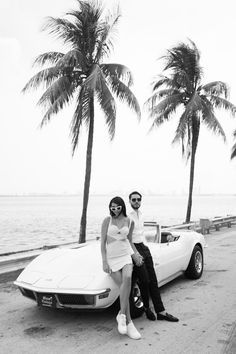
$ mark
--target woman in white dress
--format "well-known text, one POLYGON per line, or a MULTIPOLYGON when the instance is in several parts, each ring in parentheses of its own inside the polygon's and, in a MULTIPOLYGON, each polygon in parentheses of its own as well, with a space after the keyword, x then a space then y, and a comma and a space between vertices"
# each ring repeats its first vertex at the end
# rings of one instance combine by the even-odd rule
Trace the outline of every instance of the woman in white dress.
POLYGON ((104 272, 109 273, 112 278, 120 286, 120 311, 117 316, 116 319, 118 323, 118 330, 120 334, 126 334, 133 339, 140 339, 141 335, 137 330, 132 322, 130 314, 129 299, 131 288, 131 284, 133 264, 132 257, 136 265, 142 265, 142 257, 137 251, 132 242, 132 235, 134 224, 132 220, 127 217, 125 204, 122 198, 116 197, 110 201, 109 206, 110 216, 106 217, 102 223, 101 238, 101 250, 103 262, 103 268, 104 272))

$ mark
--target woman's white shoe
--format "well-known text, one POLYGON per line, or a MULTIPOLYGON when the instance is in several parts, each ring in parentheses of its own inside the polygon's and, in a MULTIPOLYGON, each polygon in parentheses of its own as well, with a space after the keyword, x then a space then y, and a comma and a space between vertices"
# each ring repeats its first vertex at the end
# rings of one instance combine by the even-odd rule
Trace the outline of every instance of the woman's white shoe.
POLYGON ((128 323, 127 328, 127 335, 132 339, 139 339, 141 338, 141 334, 138 331, 134 325, 132 321, 128 323))
POLYGON ((123 314, 118 313, 118 314, 116 318, 116 319, 118 323, 118 332, 123 335, 123 334, 127 334, 127 327, 126 320, 126 316, 123 314))

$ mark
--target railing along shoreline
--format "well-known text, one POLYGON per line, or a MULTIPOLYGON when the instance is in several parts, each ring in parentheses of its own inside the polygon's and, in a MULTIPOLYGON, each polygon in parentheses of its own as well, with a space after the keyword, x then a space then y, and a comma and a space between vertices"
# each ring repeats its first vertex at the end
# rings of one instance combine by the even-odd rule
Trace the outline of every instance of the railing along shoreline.
MULTIPOLYGON (((160 230, 169 232, 173 231, 182 230, 193 230, 200 233, 204 234, 209 234, 211 230, 219 231, 221 227, 226 227, 230 228, 232 225, 236 224, 236 216, 231 215, 224 217, 215 217, 211 219, 201 218, 198 222, 194 222, 178 224, 169 226, 162 226, 154 221, 145 221, 144 224, 145 227, 155 227, 159 235, 160 230)), ((79 244, 76 241, 70 242, 52 245, 46 245, 36 248, 31 249, 8 252, 0 254, 0 257, 12 256, 35 251, 42 251, 55 248, 62 246, 68 246, 73 245, 82 246, 85 244, 79 244)), ((100 238, 95 236, 95 238, 86 241, 93 241, 100 238)))
POLYGON ((211 219, 203 218, 199 219, 199 221, 197 222, 184 223, 170 226, 160 226, 157 222, 151 221, 144 222, 144 226, 151 227, 156 227, 159 234, 161 228, 162 231, 187 230, 195 230, 193 231, 199 232, 205 235, 205 234, 209 234, 211 230, 218 231, 219 231, 221 227, 226 227, 230 228, 233 224, 236 224, 236 216, 232 215, 229 215, 225 217, 215 217, 211 219))

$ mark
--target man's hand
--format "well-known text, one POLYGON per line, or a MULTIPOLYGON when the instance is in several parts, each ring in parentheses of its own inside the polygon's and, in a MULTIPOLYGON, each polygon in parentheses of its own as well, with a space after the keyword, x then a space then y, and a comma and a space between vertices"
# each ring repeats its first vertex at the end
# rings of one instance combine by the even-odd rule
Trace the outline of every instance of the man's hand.
POLYGON ((137 266, 141 266, 143 263, 143 258, 138 252, 134 252, 136 253, 132 254, 132 258, 134 261, 136 265, 137 266))

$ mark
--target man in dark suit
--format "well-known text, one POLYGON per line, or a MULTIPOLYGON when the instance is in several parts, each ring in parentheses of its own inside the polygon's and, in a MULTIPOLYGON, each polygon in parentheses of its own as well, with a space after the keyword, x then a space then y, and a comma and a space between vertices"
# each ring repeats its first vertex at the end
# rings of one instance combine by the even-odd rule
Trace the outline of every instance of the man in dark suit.
POLYGON ((132 238, 132 240, 138 252, 143 258, 143 262, 141 266, 137 266, 134 264, 133 272, 133 276, 137 277, 139 281, 140 289, 144 306, 146 317, 150 320, 165 320, 173 322, 179 321, 177 318, 166 312, 161 297, 157 279, 153 264, 153 260, 149 249, 145 243, 144 228, 144 221, 142 218, 142 214, 139 209, 141 205, 142 196, 139 192, 135 191, 129 195, 129 200, 132 210, 129 216, 134 222, 134 228, 132 238), (153 303, 154 308, 156 315, 152 311, 149 306, 149 296, 153 303))

